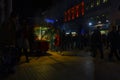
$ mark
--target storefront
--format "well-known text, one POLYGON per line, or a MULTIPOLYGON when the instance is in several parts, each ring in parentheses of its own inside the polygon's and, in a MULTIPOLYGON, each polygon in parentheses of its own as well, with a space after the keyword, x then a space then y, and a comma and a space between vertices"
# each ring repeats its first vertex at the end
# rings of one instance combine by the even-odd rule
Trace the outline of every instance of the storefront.
POLYGON ((48 27, 40 26, 34 26, 34 32, 33 30, 34 34, 34 47, 33 47, 35 51, 45 52, 49 50, 49 45, 50 37, 49 32, 48 34, 49 28, 48 27))

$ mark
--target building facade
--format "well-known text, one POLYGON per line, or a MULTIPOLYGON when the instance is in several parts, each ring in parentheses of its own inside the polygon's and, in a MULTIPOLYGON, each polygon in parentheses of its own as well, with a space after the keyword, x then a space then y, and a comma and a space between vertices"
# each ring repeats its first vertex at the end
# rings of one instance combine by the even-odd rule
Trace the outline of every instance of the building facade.
MULTIPOLYGON (((64 16, 65 25, 71 28, 81 29, 82 28, 88 30, 92 30, 96 27, 98 26, 102 29, 104 30, 108 29, 111 24, 113 24, 117 26, 118 25, 120 25, 120 0, 74 0, 74 2, 72 2, 72 4, 69 3, 67 11, 69 13, 71 7, 71 12, 71 14, 73 10, 72 9, 75 5, 76 6, 82 2, 84 2, 84 7, 80 7, 83 8, 84 8, 84 14, 81 18, 80 16, 78 18, 74 18, 74 16, 67 14, 64 14, 67 15, 67 19, 66 20, 66 16, 64 16), (71 16, 71 18, 69 17, 71 16), (73 26, 75 27, 72 27, 73 26)), ((82 13, 82 12, 77 15, 76 16, 81 15, 82 13)), ((73 12, 76 14, 77 12, 77 10, 73 12)), ((81 11, 81 9, 78 10, 81 11)))
POLYGON ((88 29, 93 28, 99 26, 101 26, 101 28, 107 28, 112 24, 116 25, 120 25, 120 12, 119 8, 120 4, 120 0, 84 0, 85 4, 85 17, 84 15, 85 22, 84 24, 90 28, 88 29))
POLYGON ((85 13, 84 8, 84 0, 73 0, 75 1, 71 0, 73 1, 70 0, 67 4, 67 7, 65 11, 64 12, 64 23, 65 29, 67 32, 67 33, 71 32, 75 32, 80 33, 80 32, 82 29, 83 27, 84 29, 83 22, 85 13))

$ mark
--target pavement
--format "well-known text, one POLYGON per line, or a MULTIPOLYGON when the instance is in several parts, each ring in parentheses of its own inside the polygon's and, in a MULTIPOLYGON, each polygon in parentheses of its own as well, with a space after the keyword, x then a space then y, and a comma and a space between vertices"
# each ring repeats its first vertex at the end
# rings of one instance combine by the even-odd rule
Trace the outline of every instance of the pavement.
POLYGON ((5 77, 3 80, 120 80, 120 62, 115 59, 113 62, 109 62, 107 58, 107 54, 106 53, 105 59, 101 60, 99 54, 94 58, 90 56, 92 54, 88 51, 84 51, 75 50, 71 51, 64 51, 61 53, 52 51, 48 51, 46 55, 40 56, 39 57, 35 56, 31 56, 30 58, 30 62, 28 63, 25 62, 25 57, 23 56, 22 55, 20 63, 15 67, 16 72, 14 74, 10 74, 10 75, 5 77))

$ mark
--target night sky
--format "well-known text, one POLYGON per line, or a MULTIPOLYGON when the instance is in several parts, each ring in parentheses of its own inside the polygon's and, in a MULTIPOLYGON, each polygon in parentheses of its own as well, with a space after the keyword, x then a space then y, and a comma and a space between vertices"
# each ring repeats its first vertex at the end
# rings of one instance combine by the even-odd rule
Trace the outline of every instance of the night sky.
POLYGON ((48 9, 54 5, 53 2, 53 0, 13 0, 13 11, 18 14, 24 16, 30 16, 34 15, 35 12, 39 10, 44 11, 48 9))

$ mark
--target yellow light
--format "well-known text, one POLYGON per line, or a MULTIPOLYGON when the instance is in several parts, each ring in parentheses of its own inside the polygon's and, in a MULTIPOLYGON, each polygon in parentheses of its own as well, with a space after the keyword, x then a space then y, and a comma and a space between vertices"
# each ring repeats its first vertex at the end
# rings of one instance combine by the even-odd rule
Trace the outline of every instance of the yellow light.
POLYGON ((30 49, 28 47, 27 52, 30 52, 30 49))

